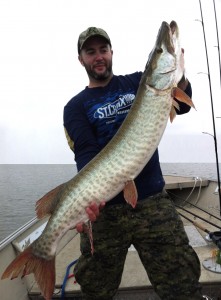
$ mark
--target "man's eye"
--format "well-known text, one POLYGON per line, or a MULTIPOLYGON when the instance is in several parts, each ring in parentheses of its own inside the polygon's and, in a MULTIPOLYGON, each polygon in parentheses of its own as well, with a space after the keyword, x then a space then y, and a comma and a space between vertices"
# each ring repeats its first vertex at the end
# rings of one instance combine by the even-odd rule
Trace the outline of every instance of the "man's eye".
POLYGON ((92 50, 88 50, 87 53, 89 55, 91 55, 95 52, 92 50))

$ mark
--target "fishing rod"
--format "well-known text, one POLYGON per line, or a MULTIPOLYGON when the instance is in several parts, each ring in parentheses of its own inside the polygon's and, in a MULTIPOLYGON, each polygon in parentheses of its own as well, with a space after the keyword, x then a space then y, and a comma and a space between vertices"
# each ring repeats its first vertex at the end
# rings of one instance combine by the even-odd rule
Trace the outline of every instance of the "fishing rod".
POLYGON ((186 216, 181 213, 179 213, 179 215, 187 220, 191 223, 196 227, 200 229, 208 234, 210 239, 215 243, 220 250, 221 250, 221 231, 210 232, 209 230, 205 228, 202 224, 200 224, 197 222, 192 220, 186 216))
MULTIPOLYGON (((216 30, 217 42, 218 57, 219 63, 220 79, 220 88, 221 86, 221 58, 220 51, 219 36, 218 25, 216 11, 216 7, 215 0, 213 0, 214 13, 215 19, 216 30)), ((221 118, 221 117, 215 117, 217 118, 221 118)))
POLYGON ((217 174, 218 186, 219 203, 220 207, 220 216, 221 214, 221 187, 220 182, 219 163, 218 154, 217 143, 216 130, 214 113, 213 98, 212 94, 211 81, 210 72, 208 55, 207 48, 206 38, 204 24, 202 8, 201 4, 201 0, 199 0, 200 11, 201 15, 201 22, 203 30, 204 42, 206 55, 207 67, 208 73, 209 87, 210 91, 211 107, 212 115, 213 131, 213 135, 209 134, 214 137, 214 142, 216 161, 217 174))
POLYGON ((184 202, 203 212, 216 219, 220 221, 221 221, 221 218, 216 216, 216 215, 213 214, 198 206, 186 200, 181 197, 179 197, 173 193, 169 191, 167 191, 167 193, 173 196, 175 196, 180 199, 183 201, 181 202, 184 202))
POLYGON ((176 207, 183 210, 188 213, 194 216, 195 217, 200 219, 213 226, 221 230, 221 227, 202 217, 188 210, 183 207, 176 204, 175 205, 176 207))
POLYGON ((213 0, 214 15, 215 17, 216 33, 217 39, 217 43, 218 57, 219 63, 220 79, 220 88, 221 86, 221 60, 220 51, 219 38, 218 23, 217 21, 216 8, 215 0, 213 0))

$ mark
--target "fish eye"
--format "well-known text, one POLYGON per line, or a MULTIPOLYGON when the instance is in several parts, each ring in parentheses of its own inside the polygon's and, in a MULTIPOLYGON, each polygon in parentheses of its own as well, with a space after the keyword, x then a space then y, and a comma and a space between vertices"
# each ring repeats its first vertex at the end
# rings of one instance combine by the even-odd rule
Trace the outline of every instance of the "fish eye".
POLYGON ((163 52, 163 49, 161 48, 157 48, 156 51, 159 55, 160 54, 163 52))

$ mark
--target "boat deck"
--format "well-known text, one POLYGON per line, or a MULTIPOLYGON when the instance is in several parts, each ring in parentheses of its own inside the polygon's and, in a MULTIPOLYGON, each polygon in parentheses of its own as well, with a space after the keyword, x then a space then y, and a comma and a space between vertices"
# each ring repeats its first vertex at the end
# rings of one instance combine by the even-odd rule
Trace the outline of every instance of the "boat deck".
MULTIPOLYGON (((211 242, 206 240, 206 233, 196 227, 190 222, 183 218, 184 225, 192 246, 193 246, 201 262, 201 274, 200 281, 203 287, 203 293, 210 296, 214 299, 218 299, 216 295, 220 295, 221 279, 220 265, 216 265, 215 258, 212 258, 213 252, 217 247, 211 242), (210 271, 203 266, 203 262, 207 259, 214 269, 214 271, 210 271)), ((150 299, 155 300, 159 299, 152 289, 150 282, 137 254, 136 250, 131 246, 128 253, 120 287, 115 299, 127 300, 134 299, 139 300, 150 299)), ((56 258, 56 288, 54 294, 53 299, 57 299, 61 298, 61 290, 67 266, 79 257, 80 253, 79 248, 79 235, 72 229, 71 235, 75 237, 67 242, 66 246, 60 251, 56 258)), ((165 176, 166 186, 167 190, 172 192, 175 190, 183 194, 187 189, 189 196, 191 188, 199 187, 191 193, 192 199, 196 199, 198 196, 200 187, 201 192, 201 193, 205 193, 204 187, 207 187, 209 183, 207 180, 197 180, 194 178, 179 177, 171 176, 165 176)), ((76 283, 74 278, 72 276, 67 282, 65 288, 65 299, 81 299, 80 286, 76 283)), ((29 294, 30 300, 43 299, 40 295, 40 291, 35 283, 31 288, 29 294)), ((200 220, 199 223, 207 227, 208 231, 215 231, 217 229, 200 220)), ((197 210, 193 207, 185 203, 185 208, 193 212, 197 210)), ((206 218, 209 216, 205 213, 201 212, 200 215, 206 218)), ((219 222, 210 216, 209 219, 215 223, 219 222)), ((69 274, 73 274, 73 267, 71 267, 69 274)), ((179 205, 183 205, 184 201, 178 201, 179 205)), ((186 213, 181 210, 177 209, 183 214, 186 213)))

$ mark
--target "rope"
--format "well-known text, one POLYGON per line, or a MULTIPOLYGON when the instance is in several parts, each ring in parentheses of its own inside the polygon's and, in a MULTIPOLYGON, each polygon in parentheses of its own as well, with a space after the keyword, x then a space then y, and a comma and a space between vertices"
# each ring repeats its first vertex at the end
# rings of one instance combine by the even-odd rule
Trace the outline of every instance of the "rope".
MULTIPOLYGON (((198 177, 194 177, 195 182, 193 187, 190 193, 187 197, 185 201, 187 201, 190 197, 195 189, 198 179, 198 177)), ((199 195, 198 194, 198 196, 199 196, 199 195)))
POLYGON ((66 284, 68 279, 72 277, 74 277, 74 275, 73 274, 69 275, 70 269, 75 263, 76 265, 76 263, 78 259, 75 260, 67 266, 66 273, 63 281, 61 293, 61 298, 62 300, 64 299, 65 289, 66 284))
POLYGON ((199 178, 200 181, 200 184, 197 198, 195 202, 195 204, 196 206, 199 200, 202 186, 202 178, 200 177, 201 178, 195 177, 196 182, 199 178))

